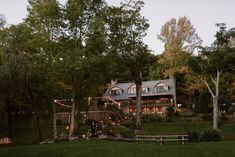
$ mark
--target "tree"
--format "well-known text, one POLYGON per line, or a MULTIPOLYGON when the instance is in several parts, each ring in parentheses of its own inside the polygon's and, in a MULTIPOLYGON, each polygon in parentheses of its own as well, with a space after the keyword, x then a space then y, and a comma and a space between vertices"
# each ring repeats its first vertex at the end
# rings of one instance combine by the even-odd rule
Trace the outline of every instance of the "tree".
POLYGON ((8 122, 8 137, 12 139, 12 119, 11 115, 13 103, 13 99, 14 101, 16 96, 15 90, 20 89, 21 92, 24 88, 24 85, 29 81, 31 77, 32 67, 32 63, 24 51, 22 47, 23 38, 21 37, 23 36, 22 31, 23 27, 20 25, 16 26, 12 26, 3 30, 5 35, 1 38, 2 43, 0 49, 1 56, 0 67, 0 77, 1 91, 1 95, 3 95, 5 104, 4 107, 6 109, 8 122), (21 82, 21 84, 23 86, 19 86, 19 82, 21 82))
POLYGON ((96 64, 101 61, 99 60, 104 49, 104 42, 103 40, 104 26, 102 18, 102 11, 105 4, 103 0, 68 0, 65 6, 64 13, 66 34, 64 40, 64 45, 68 49, 59 55, 61 59, 62 57, 61 64, 63 65, 64 73, 68 74, 65 83, 66 82, 72 86, 73 96, 73 100, 71 122, 69 134, 70 137, 73 136, 75 128, 75 121, 74 117, 77 115, 76 111, 80 112, 81 108, 81 100, 85 95, 89 85, 93 84, 92 79, 94 81, 97 76, 94 76, 94 74, 90 75, 93 70, 91 71, 92 66, 96 66, 96 64), (97 46, 97 49, 94 47, 97 46))
POLYGON ((210 48, 203 48, 200 55, 196 58, 190 59, 189 63, 194 71, 198 74, 198 76, 200 79, 205 85, 209 91, 212 97, 213 107, 213 129, 217 130, 218 128, 218 105, 220 81, 221 75, 228 70, 234 70, 235 49, 229 47, 228 45, 228 41, 226 28, 224 24, 220 25, 217 25, 220 27, 218 32, 216 33, 216 37, 215 46, 210 48))
POLYGON ((165 49, 163 53, 159 56, 158 65, 157 69, 152 69, 152 73, 156 75, 156 71, 163 72, 162 78, 172 77, 176 78, 177 101, 185 106, 186 106, 188 99, 191 95, 189 91, 191 85, 195 85, 189 81, 193 75, 191 75, 190 69, 188 65, 188 60, 193 53, 196 49, 202 42, 197 33, 190 20, 186 17, 181 17, 178 19, 172 18, 163 25, 161 31, 160 35, 158 35, 158 39, 164 43, 165 49))
POLYGON ((109 38, 110 52, 113 53, 117 60, 120 64, 117 66, 121 67, 123 66, 130 76, 131 80, 135 81, 136 87, 136 102, 137 106, 136 123, 136 128, 141 128, 141 102, 142 80, 142 73, 146 66, 146 62, 149 55, 149 51, 147 47, 143 42, 143 38, 146 34, 146 32, 149 26, 146 19, 140 14, 141 9, 145 3, 142 1, 138 1, 128 0, 119 7, 110 7, 108 13, 109 38))
POLYGON ((160 35, 158 35, 158 39, 162 41, 165 45, 165 49, 163 55, 159 60, 159 63, 164 65, 165 69, 164 73, 165 77, 174 76, 178 73, 180 74, 184 74, 188 72, 187 60, 188 58, 201 43, 202 42, 197 33, 190 20, 186 17, 181 17, 177 20, 174 18, 171 19, 163 25, 160 35))
POLYGON ((0 14, 0 30, 3 29, 6 23, 6 19, 4 15, 0 14))
MULTIPOLYGON (((56 71, 54 68, 55 58, 58 51, 58 47, 57 43, 58 39, 61 35, 62 31, 61 30, 61 24, 62 26, 61 17, 62 17, 61 10, 59 3, 55 0, 29 0, 28 13, 27 17, 25 20, 24 24, 28 27, 29 31, 33 37, 29 42, 29 45, 32 45, 34 51, 31 52, 34 58, 34 70, 37 71, 33 81, 31 82, 36 82, 38 77, 39 77, 47 83, 46 86, 48 94, 49 104, 54 105, 53 99, 55 91, 53 91, 56 83, 55 75, 56 71), (42 74, 44 75, 39 75, 42 74)), ((36 106, 35 102, 37 90, 32 85, 34 84, 29 84, 29 91, 32 104, 33 110, 38 110, 34 112, 35 117, 40 139, 41 141, 43 137, 40 137, 41 130, 40 128, 38 111, 39 107, 36 106)), ((54 132, 54 139, 56 139, 56 132, 54 132)))

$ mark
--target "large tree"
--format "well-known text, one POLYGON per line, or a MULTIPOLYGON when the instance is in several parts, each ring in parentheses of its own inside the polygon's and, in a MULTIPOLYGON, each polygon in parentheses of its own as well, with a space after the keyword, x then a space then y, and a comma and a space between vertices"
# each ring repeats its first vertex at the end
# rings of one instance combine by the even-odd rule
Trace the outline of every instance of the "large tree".
MULTIPOLYGON (((58 53, 58 46, 57 42, 62 33, 61 28, 62 23, 61 20, 62 15, 60 5, 56 0, 29 0, 29 6, 27 7, 28 13, 24 23, 33 37, 28 41, 28 45, 32 46, 33 50, 32 54, 34 59, 34 70, 36 70, 34 80, 30 83, 28 87, 30 94, 31 102, 33 106, 33 110, 40 109, 36 105, 36 94, 38 90, 32 86, 36 82, 38 82, 38 76, 47 83, 44 84, 47 91, 47 95, 49 100, 49 104, 54 106, 53 101, 56 92, 53 87, 55 86, 56 82, 55 74, 56 70, 54 67, 56 54, 58 53)), ((36 123, 40 124, 39 123, 39 116, 37 115, 37 111, 35 111, 36 123)), ((54 132, 54 139, 56 139, 56 132, 54 132)), ((39 131, 40 135, 40 127, 38 125, 39 131)), ((42 140, 41 136, 39 140, 42 140)))
POLYGON ((130 77, 130 79, 134 81, 136 85, 136 103, 137 107, 136 122, 136 128, 141 128, 141 102, 142 80, 142 73, 146 66, 146 62, 149 55, 149 51, 147 47, 143 42, 143 38, 146 34, 146 32, 149 26, 146 19, 140 14, 141 9, 145 3, 142 1, 138 1, 128 0, 119 7, 110 7, 109 12, 108 10, 109 38, 110 50, 114 55, 121 64, 117 65, 120 67, 124 66, 125 71, 127 71, 130 77))
POLYGON ((24 50, 23 45, 24 40, 23 36, 24 36, 22 29, 24 28, 20 25, 16 26, 11 26, 5 29, 0 31, 5 35, 1 36, 0 54, 1 58, 0 63, 0 87, 1 85, 0 94, 4 100, 4 107, 7 113, 8 125, 8 137, 12 139, 12 119, 11 115, 13 106, 14 105, 13 103, 16 99, 17 95, 22 92, 25 88, 24 88, 31 77, 32 67, 32 62, 28 57, 24 50))
POLYGON ((163 54, 159 60, 159 63, 164 65, 164 73, 165 77, 174 76, 178 73, 180 74, 184 74, 188 72, 187 60, 190 54, 193 53, 196 48, 201 45, 201 40, 196 32, 196 31, 191 22, 187 17, 180 17, 178 20, 174 18, 171 19, 164 24, 161 30, 161 32, 159 36, 158 34, 158 39, 160 39, 165 45, 165 49, 163 53, 163 54))
POLYGON ((68 76, 64 79, 67 84, 71 85, 73 94, 73 100, 71 122, 69 134, 70 137, 73 136, 75 128, 75 115, 78 114, 81 109, 81 100, 86 96, 87 92, 91 86, 95 85, 98 80, 99 75, 95 69, 102 65, 100 61, 101 61, 103 57, 102 54, 105 50, 104 33, 105 30, 103 18, 103 10, 106 3, 102 0, 68 0, 65 5, 64 14, 65 19, 64 20, 66 33, 63 39, 66 49, 61 54, 60 52, 61 64, 65 67, 63 72, 68 76))
POLYGON ((218 129, 218 118, 219 114, 218 103, 220 87, 220 81, 222 74, 229 70, 230 72, 234 71, 235 49, 230 47, 229 48, 228 42, 229 44, 229 36, 231 32, 226 30, 226 26, 223 24, 217 24, 218 27, 219 25, 219 30, 216 34, 216 40, 213 47, 210 47, 202 48, 201 53, 198 57, 194 57, 193 59, 189 60, 189 63, 194 71, 198 74, 199 79, 203 82, 209 91, 211 95, 213 104, 213 129, 218 129))

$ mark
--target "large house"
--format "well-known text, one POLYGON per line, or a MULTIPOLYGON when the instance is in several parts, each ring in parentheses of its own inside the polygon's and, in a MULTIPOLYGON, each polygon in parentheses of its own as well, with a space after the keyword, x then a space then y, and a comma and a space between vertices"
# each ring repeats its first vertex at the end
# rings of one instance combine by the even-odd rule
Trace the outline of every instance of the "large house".
MULTIPOLYGON (((165 113, 168 108, 176 109, 177 105, 176 98, 176 83, 174 78, 170 77, 169 79, 160 80, 148 81, 143 81, 142 84, 142 100, 141 104, 142 110, 142 114, 161 114, 165 113)), ((136 114, 136 87, 134 83, 117 83, 117 81, 111 81, 111 83, 103 96, 102 100, 105 102, 105 106, 111 105, 115 105, 126 113, 136 114)))

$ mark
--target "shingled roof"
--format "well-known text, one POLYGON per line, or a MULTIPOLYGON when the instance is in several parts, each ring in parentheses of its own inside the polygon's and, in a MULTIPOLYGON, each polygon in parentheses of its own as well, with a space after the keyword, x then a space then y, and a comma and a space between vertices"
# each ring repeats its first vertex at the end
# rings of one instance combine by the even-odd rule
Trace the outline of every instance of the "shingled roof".
MULTIPOLYGON (((161 80, 143 81, 142 84, 143 87, 147 87, 148 88, 148 92, 146 93, 142 93, 142 97, 151 96, 169 95, 173 95, 175 92, 175 80, 172 76, 171 78, 162 80, 161 80), (163 84, 169 86, 169 90, 168 91, 160 92, 155 92, 155 87, 160 84, 163 84)), ((136 94, 132 94, 128 93, 128 90, 131 86, 136 85, 132 82, 128 83, 112 83, 108 89, 106 91, 103 96, 104 99, 109 96, 111 99, 116 100, 128 100, 128 99, 136 97, 136 94), (113 88, 118 88, 122 90, 122 94, 118 95, 111 95, 110 92, 113 88)))

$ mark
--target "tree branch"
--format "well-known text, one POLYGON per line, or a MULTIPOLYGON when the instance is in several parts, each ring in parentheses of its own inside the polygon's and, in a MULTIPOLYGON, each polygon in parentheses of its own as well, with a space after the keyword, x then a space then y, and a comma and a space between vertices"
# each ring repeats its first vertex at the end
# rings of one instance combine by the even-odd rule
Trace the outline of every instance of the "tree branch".
POLYGON ((216 81, 210 74, 210 77, 214 84, 216 85, 216 81))
POLYGON ((201 77, 202 76, 198 76, 200 79, 207 87, 213 98, 215 96, 208 83, 206 79, 201 77))

